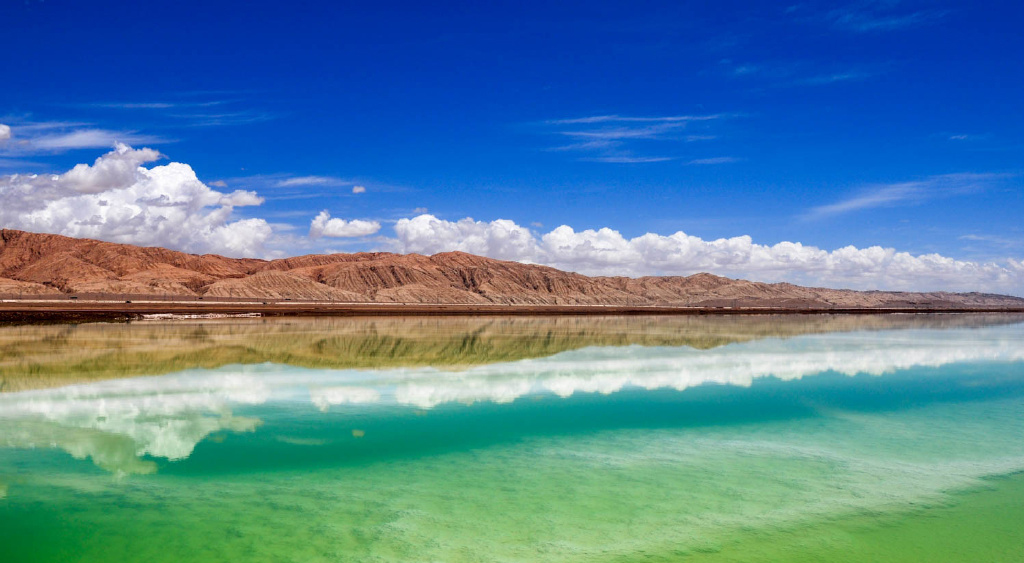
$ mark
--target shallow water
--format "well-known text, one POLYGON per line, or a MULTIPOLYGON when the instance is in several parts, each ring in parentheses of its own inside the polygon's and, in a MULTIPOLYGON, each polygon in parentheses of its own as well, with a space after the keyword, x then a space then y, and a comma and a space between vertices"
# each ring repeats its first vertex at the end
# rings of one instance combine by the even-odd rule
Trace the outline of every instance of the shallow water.
POLYGON ((10 561, 1024 561, 1024 556, 1024 329, 1021 316, 937 316, 922 317, 690 318, 342 320, 19 327, 0 328, 0 364, 8 392, 0 394, 0 543, 10 561))

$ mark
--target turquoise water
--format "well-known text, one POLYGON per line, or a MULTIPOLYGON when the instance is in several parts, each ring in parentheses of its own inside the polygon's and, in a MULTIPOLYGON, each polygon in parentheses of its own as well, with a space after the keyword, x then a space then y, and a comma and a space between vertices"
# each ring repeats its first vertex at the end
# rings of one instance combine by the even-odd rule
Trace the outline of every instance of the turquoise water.
POLYGON ((935 561, 927 550, 944 542, 942 561, 1024 560, 1024 537, 995 530, 1024 528, 1024 397, 1024 326, 1011 317, 964 326, 908 325, 895 329, 849 330, 747 339, 701 349, 686 346, 594 345, 509 361, 463 365, 416 365, 371 369, 322 369, 276 363, 236 364, 0 394, 0 541, 7 561, 800 561, 935 561))

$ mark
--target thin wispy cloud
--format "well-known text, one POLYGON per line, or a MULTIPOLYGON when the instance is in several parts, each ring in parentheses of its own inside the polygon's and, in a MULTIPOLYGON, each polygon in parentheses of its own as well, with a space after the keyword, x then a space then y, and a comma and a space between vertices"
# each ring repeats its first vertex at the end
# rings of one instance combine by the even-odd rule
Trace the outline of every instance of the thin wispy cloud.
POLYGON ((20 135, 30 136, 50 131, 66 130, 93 126, 93 123, 82 121, 60 121, 56 120, 42 121, 33 121, 25 116, 6 116, 0 118, 0 120, 18 131, 20 135))
POLYGON ((843 67, 832 64, 820 64, 809 61, 774 61, 754 63, 746 62, 735 62, 730 59, 724 59, 720 61, 725 73, 733 79, 758 83, 759 87, 772 88, 788 88, 806 86, 824 86, 834 84, 867 80, 885 72, 886 68, 843 67))
POLYGON ((606 127, 587 130, 578 130, 560 131, 559 134, 566 136, 578 138, 600 140, 649 139, 663 138, 666 134, 686 126, 684 122, 672 122, 638 127, 606 127))
POLYGON ((328 187, 340 187, 354 185, 353 181, 337 177, 329 176, 307 175, 309 176, 300 176, 281 179, 273 184, 277 187, 319 186, 328 187))
POLYGON ((336 193, 318 192, 305 192, 279 193, 274 193, 272 192, 264 197, 269 201, 281 201, 298 200, 321 199, 329 198, 337 195, 336 193))
POLYGON ((686 163, 690 165, 711 165, 733 163, 738 162, 742 159, 736 157, 726 156, 721 157, 716 157, 693 159, 686 163))
POLYGON ((150 109, 194 108, 209 107, 221 105, 229 102, 223 100, 213 100, 215 101, 195 102, 103 102, 87 104, 82 104, 83 107, 91 107, 113 109, 123 109, 130 110, 137 109, 141 110, 150 109))
POLYGON ((578 161, 623 164, 656 163, 682 159, 679 155, 664 154, 671 145, 679 143, 690 143, 715 139, 716 135, 700 130, 694 133, 689 130, 696 125, 705 128, 713 122, 732 116, 729 114, 646 116, 627 116, 614 114, 548 120, 544 122, 549 134, 569 138, 575 142, 544 148, 550 152, 574 152, 580 154, 578 161), (657 151, 663 154, 643 154, 652 149, 652 142, 663 148, 657 151))
POLYGON ((187 127, 206 127, 243 125, 276 119, 279 115, 266 111, 242 107, 245 99, 210 99, 208 100, 173 100, 100 102, 68 104, 72 107, 131 111, 138 113, 152 115, 154 119, 164 119, 177 121, 187 127), (214 107, 222 111, 213 111, 214 107))
POLYGON ((873 77, 871 73, 860 71, 849 71, 842 72, 823 74, 800 79, 794 81, 796 85, 825 85, 843 82, 861 81, 873 77))
POLYGON ((63 133, 42 135, 34 138, 30 142, 33 147, 44 150, 64 150, 90 148, 105 148, 110 147, 117 143, 123 143, 131 145, 139 145, 160 144, 169 142, 168 140, 154 135, 141 134, 134 131, 118 131, 102 129, 82 129, 63 133))
POLYGON ((10 124, 3 124, 6 139, 0 146, 0 155, 17 156, 58 153, 76 149, 109 148, 118 143, 137 145, 150 145, 170 143, 174 141, 157 135, 147 134, 132 130, 116 130, 100 128, 87 123, 77 122, 54 121, 52 122, 17 122, 10 124))
POLYGON ((922 180, 869 186, 847 198, 833 203, 812 208, 804 215, 805 219, 822 219, 875 208, 912 205, 917 205, 933 199, 964 195, 983 191, 1012 176, 1004 174, 984 173, 959 173, 933 176, 922 180))
POLYGON ((947 140, 953 142, 964 143, 968 142, 971 143, 981 141, 987 141, 992 139, 992 135, 988 134, 968 133, 954 133, 945 135, 947 140))
POLYGON ((164 109, 176 107, 177 104, 158 102, 142 103, 102 103, 88 104, 88 107, 93 107, 115 109, 164 109))
POLYGON ((329 175, 282 173, 270 173, 220 178, 226 185, 243 187, 263 192, 269 200, 293 200, 317 198, 331 198, 350 197, 371 193, 375 194, 409 192, 410 188, 405 186, 391 184, 370 178, 357 176, 347 177, 329 175))
POLYGON ((720 118, 724 116, 718 114, 713 114, 709 115, 696 115, 662 116, 649 117, 637 116, 603 115, 574 118, 549 120, 545 123, 558 125, 563 124, 585 124, 617 122, 618 123, 672 123, 694 121, 706 121, 720 118))
POLYGON ((294 219, 298 218, 307 219, 317 213, 316 209, 309 208, 311 209, 295 209, 284 211, 271 211, 264 214, 264 217, 278 219, 294 219))
POLYGON ((611 140, 590 140, 583 142, 545 148, 546 151, 560 152, 567 151, 579 151, 602 150, 612 149, 622 144, 611 140))
POLYGON ((268 112, 248 111, 240 111, 236 112, 212 113, 201 113, 169 114, 168 117, 185 120, 188 126, 195 127, 207 127, 224 126, 243 125, 268 121, 276 119, 277 115, 268 112))
POLYGON ((650 157, 642 157, 638 156, 634 157, 630 156, 607 156, 605 157, 596 157, 582 158, 579 160, 590 162, 621 163, 650 163, 670 161, 676 159, 673 157, 658 157, 654 156, 650 157))
POLYGON ((949 12, 942 10, 929 8, 923 9, 916 9, 905 6, 905 2, 889 0, 867 0, 831 10, 824 14, 824 19, 836 28, 860 33, 881 32, 910 28, 931 23, 944 17, 949 12))
POLYGON ((745 64, 744 64, 733 67, 731 70, 731 74, 735 76, 744 76, 751 75, 759 73, 762 69, 762 67, 755 65, 745 64))
POLYGON ((44 163, 21 159, 13 159, 0 157, 0 170, 5 171, 13 170, 16 171, 23 171, 27 169, 33 169, 42 168, 46 165, 44 163))
POLYGON ((892 205, 898 203, 918 202, 929 198, 922 182, 909 182, 907 183, 884 186, 865 191, 860 194, 838 202, 813 208, 808 216, 812 218, 822 218, 873 208, 892 205))
POLYGON ((966 234, 957 238, 960 240, 974 242, 1008 249, 1024 247, 1024 238, 1011 238, 999 235, 983 234, 966 234))

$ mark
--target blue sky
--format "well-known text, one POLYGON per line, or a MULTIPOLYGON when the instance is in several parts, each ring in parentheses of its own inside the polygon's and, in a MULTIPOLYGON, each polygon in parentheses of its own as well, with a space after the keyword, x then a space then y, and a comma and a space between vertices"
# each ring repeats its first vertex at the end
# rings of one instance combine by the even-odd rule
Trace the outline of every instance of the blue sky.
POLYGON ((374 249, 429 252, 458 249, 594 273, 689 273, 706 269, 727 275, 852 287, 918 289, 987 289, 1024 294, 1024 231, 1018 223, 1024 204, 1023 6, 1016 2, 899 1, 809 2, 472 2, 425 6, 420 3, 250 2, 129 3, 16 0, 0 7, 1 98, 0 165, 0 199, 5 199, 4 226, 203 251, 263 255, 374 249), (129 153, 131 168, 184 163, 209 190, 201 196, 163 168, 145 189, 114 183, 43 184, 46 173, 60 174, 110 152, 115 142, 160 151, 162 159, 129 153), (193 196, 173 218, 156 210, 152 193, 193 196), (846 247, 887 249, 888 254, 814 255, 846 247), (152 217, 174 227, 177 236, 153 237, 152 217), (106 210, 78 217, 87 196, 106 210), (900 252, 937 259, 900 266, 900 252), (745 243, 775 248, 759 258, 745 243), (662 238, 630 243, 648 232, 662 238), (679 231, 700 241, 680 242, 679 231))

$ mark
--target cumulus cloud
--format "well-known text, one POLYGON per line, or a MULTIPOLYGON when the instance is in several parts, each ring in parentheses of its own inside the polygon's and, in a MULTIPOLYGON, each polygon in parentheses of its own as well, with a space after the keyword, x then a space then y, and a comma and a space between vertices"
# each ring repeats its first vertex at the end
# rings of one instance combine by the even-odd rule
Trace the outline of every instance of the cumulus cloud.
POLYGON ((161 158, 162 154, 149 148, 137 149, 118 143, 114 150, 98 158, 92 165, 80 164, 63 174, 56 175, 18 174, 0 177, 0 221, 5 227, 148 246, 160 246, 196 253, 214 252, 234 256, 258 256, 264 254, 264 245, 273 234, 270 225, 263 219, 232 220, 235 207, 260 205, 264 200, 253 192, 240 190, 229 193, 216 191, 201 182, 189 165, 176 162, 148 168, 144 166, 161 158))
POLYGON ((352 193, 355 194, 365 193, 366 192, 366 188, 365 187, 360 185, 357 185, 352 188, 352 193))
POLYGON ((381 227, 380 223, 376 221, 357 220, 346 220, 338 218, 332 218, 327 210, 322 210, 311 222, 309 236, 313 238, 325 237, 344 238, 367 236, 377 233, 381 227))
POLYGON ((137 149, 132 149, 126 145, 117 145, 115 150, 96 159, 93 165, 83 164, 78 164, 61 177, 61 181, 67 186, 78 192, 87 193, 99 193, 112 188, 125 187, 134 182, 139 165, 159 160, 162 156, 159 152, 149 148, 137 149))
POLYGON ((411 253, 432 254, 445 251, 461 251, 501 259, 528 262, 537 261, 542 255, 537 238, 530 230, 520 226, 510 220, 499 219, 488 223, 467 218, 454 222, 439 219, 429 214, 423 214, 411 219, 405 218, 399 220, 394 227, 398 237, 397 242, 401 252, 411 253))
POLYGON ((5 124, 0 124, 0 141, 5 141, 11 138, 11 127, 5 124))
POLYGON ((486 223, 468 218, 452 222, 426 214, 400 220, 395 224, 396 239, 392 242, 398 251, 428 254, 457 250, 501 259, 543 264, 591 275, 687 275, 703 272, 767 281, 787 281, 800 284, 865 289, 926 290, 978 290, 1020 293, 1024 287, 1024 263, 1011 259, 1001 264, 959 260, 937 254, 915 255, 877 246, 862 248, 849 246, 829 251, 795 242, 782 242, 772 245, 757 244, 747 235, 708 241, 682 232, 666 235, 650 233, 629 239, 611 228, 577 231, 565 224, 541 235, 504 218, 486 223))

